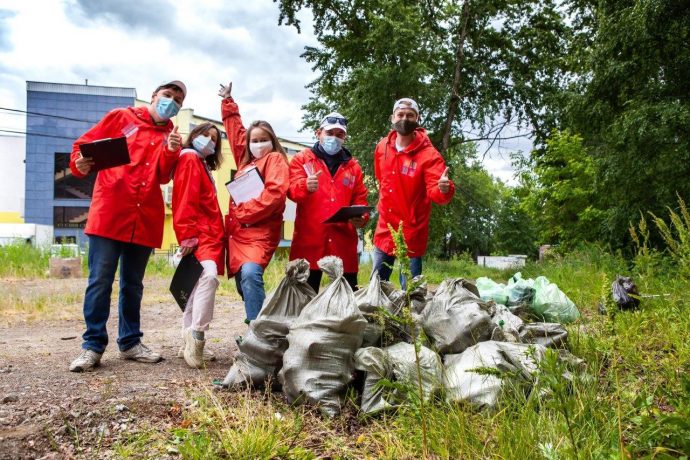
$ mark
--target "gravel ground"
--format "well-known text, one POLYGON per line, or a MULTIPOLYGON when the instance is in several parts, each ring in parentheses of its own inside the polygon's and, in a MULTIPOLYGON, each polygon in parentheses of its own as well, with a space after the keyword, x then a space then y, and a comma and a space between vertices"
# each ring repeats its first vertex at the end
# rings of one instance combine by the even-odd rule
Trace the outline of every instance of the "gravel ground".
MULTIPOLYGON (((102 359, 101 366, 91 373, 72 373, 68 371, 69 362, 79 354, 84 326, 76 304, 65 315, 70 319, 58 319, 12 322, 8 325, 0 325, 0 459, 45 458, 110 458, 118 455, 112 448, 120 439, 131 439, 138 432, 155 426, 162 429, 179 421, 181 408, 191 403, 188 394, 190 389, 207 385, 214 379, 223 378, 231 364, 236 348, 233 337, 246 331, 243 303, 221 296, 217 298, 215 314, 207 345, 219 357, 204 370, 190 369, 183 360, 176 357, 180 342, 180 312, 167 291, 167 279, 145 279, 144 304, 142 308, 142 326, 144 333, 144 343, 161 352, 165 360, 156 364, 145 364, 121 360, 117 357, 117 309, 115 300, 108 328, 111 342, 102 359)), ((0 280, 0 287, 3 291, 34 296, 38 293, 84 292, 85 279, 61 280, 0 280)))

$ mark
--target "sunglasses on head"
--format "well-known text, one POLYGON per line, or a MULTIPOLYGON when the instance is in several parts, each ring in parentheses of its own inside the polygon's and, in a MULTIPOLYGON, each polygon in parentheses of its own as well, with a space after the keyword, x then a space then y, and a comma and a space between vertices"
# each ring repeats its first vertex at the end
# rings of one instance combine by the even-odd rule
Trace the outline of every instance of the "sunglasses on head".
POLYGON ((348 122, 347 118, 341 117, 336 117, 328 116, 330 117, 325 117, 325 121, 330 124, 339 124, 343 126, 347 126, 348 122))

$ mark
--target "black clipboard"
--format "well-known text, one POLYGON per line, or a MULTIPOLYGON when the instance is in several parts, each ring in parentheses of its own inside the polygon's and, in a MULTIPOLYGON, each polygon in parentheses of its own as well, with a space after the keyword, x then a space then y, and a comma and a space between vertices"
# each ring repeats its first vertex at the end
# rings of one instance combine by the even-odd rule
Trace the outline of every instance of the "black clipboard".
POLYGON ((123 165, 129 164, 131 160, 129 155, 126 137, 124 137, 102 139, 89 143, 82 144, 79 146, 82 156, 86 158, 92 158, 94 161, 93 171, 97 171, 123 165))
POLYGON ((169 289, 181 310, 184 312, 189 298, 203 271, 203 267, 193 254, 189 254, 181 259, 173 276, 169 289))
POLYGON ((373 210, 372 206, 355 205, 353 206, 348 206, 342 207, 333 215, 322 223, 338 223, 347 222, 350 218, 361 217, 365 214, 373 210))

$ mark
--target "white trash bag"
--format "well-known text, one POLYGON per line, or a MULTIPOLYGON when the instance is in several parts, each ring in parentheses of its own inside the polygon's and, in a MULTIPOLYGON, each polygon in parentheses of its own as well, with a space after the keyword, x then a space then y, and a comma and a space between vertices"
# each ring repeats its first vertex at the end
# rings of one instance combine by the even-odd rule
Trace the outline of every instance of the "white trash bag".
POLYGON ((493 370, 507 373, 530 385, 534 383, 539 361, 543 359, 546 349, 541 345, 486 341, 470 347, 460 354, 446 355, 444 359, 445 371, 445 383, 446 397, 448 401, 466 401, 479 409, 492 409, 496 408, 503 387, 507 381, 508 377, 495 375, 485 370, 493 370))
POLYGON ((422 312, 421 317, 422 327, 436 349, 440 354, 459 353, 474 344, 491 339, 493 328, 492 317, 495 309, 494 304, 488 304, 481 300, 476 287, 469 281, 462 279, 449 279, 442 282, 433 298, 422 312))
POLYGON ((340 412, 347 385, 352 380, 354 368, 354 353, 361 346, 367 322, 357 307, 353 292, 343 275, 343 266, 340 258, 329 256, 318 261, 319 268, 333 281, 307 305, 291 326, 287 339, 290 344, 283 357, 283 366, 278 375, 289 403, 310 403, 318 405, 326 416, 335 416, 340 412))
POLYGON ((385 319, 379 308, 382 308, 389 313, 394 313, 392 303, 388 297, 381 288, 381 281, 379 275, 375 272, 372 276, 369 284, 365 289, 361 289, 354 294, 357 306, 368 322, 364 332, 362 347, 376 346, 379 344, 384 329, 385 319))
POLYGON ((288 346, 287 336, 291 324, 298 317, 302 310, 316 294, 307 283, 309 275, 309 263, 304 259, 296 259, 288 263, 285 270, 285 276, 276 289, 268 295, 257 318, 250 323, 249 331, 239 346, 239 352, 221 386, 229 388, 247 385, 261 388, 268 378, 273 378, 277 383, 277 373, 282 365, 283 355, 288 346))
POLYGON ((369 414, 375 413, 385 409, 392 408, 404 403, 405 395, 401 395, 399 391, 379 385, 380 381, 385 378, 391 381, 398 382, 409 386, 409 390, 416 398, 419 393, 419 377, 421 377, 422 396, 426 401, 441 386, 443 379, 443 365, 437 353, 425 347, 421 347, 419 353, 419 373, 417 367, 414 345, 402 342, 382 349, 373 347, 361 348, 355 355, 355 365, 357 369, 367 372, 362 397, 361 408, 362 412, 369 414))

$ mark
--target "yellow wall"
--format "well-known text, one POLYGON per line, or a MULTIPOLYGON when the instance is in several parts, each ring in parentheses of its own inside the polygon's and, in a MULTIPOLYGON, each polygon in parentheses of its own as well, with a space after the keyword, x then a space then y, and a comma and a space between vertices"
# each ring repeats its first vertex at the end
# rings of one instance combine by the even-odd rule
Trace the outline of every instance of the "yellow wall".
MULTIPOLYGON (((211 122, 219 129, 224 137, 221 146, 224 159, 223 163, 219 169, 213 172, 220 208, 225 216, 229 207, 229 194, 225 185, 230 179, 231 173, 236 167, 229 144, 225 136, 225 131, 222 122, 194 115, 193 109, 187 109, 183 108, 173 120, 174 125, 179 126, 178 131, 182 136, 184 141, 193 127, 205 122, 211 122)), ((166 201, 163 242, 161 248, 162 252, 168 250, 177 243, 172 224, 172 213, 170 204, 166 201)), ((294 221, 285 221, 284 226, 283 238, 291 240, 294 228, 294 221)), ((302 145, 280 138, 281 144, 294 150, 306 148, 302 145)), ((172 192, 164 189, 174 186, 172 180, 169 184, 161 186, 164 192, 164 196, 172 192)), ((135 100, 135 106, 147 105, 147 101, 135 100)))
POLYGON ((24 223, 24 219, 22 217, 20 212, 0 211, 0 223, 24 223))

